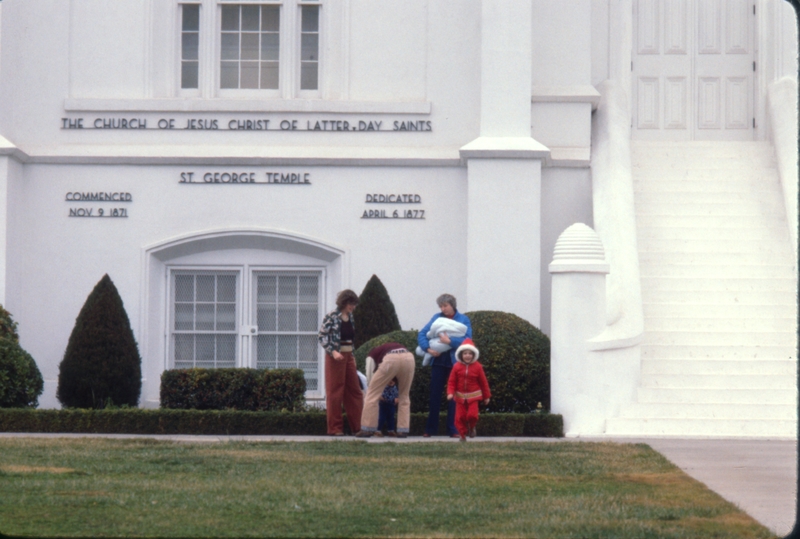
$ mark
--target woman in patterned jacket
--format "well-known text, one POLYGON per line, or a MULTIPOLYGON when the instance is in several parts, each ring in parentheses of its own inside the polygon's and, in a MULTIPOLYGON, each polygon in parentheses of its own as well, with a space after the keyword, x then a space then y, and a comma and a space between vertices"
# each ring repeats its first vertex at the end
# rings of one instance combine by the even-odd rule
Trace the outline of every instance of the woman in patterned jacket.
POLYGON ((358 303, 358 297, 352 290, 346 289, 339 293, 336 301, 337 309, 328 314, 324 317, 318 337, 321 345, 325 351, 325 376, 327 427, 327 434, 335 436, 343 436, 342 405, 346 413, 350 429, 353 434, 360 432, 363 403, 363 394, 360 384, 353 354, 354 324, 353 311, 358 303))

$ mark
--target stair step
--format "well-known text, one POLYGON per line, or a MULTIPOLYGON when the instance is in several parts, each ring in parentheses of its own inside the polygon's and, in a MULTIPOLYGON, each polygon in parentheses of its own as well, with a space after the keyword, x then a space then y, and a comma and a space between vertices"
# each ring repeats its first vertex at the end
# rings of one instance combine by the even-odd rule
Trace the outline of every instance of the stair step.
POLYGON ((682 345, 752 346, 756 345, 779 346, 795 346, 797 339, 796 333, 790 331, 778 332, 763 331, 759 332, 754 331, 745 333, 738 331, 661 331, 657 330, 653 331, 648 330, 646 319, 643 344, 682 345))
POLYGON ((642 226, 637 228, 637 236, 639 243, 645 245, 652 240, 670 239, 687 240, 708 240, 712 241, 727 240, 751 240, 766 241, 777 240, 789 244, 789 234, 788 227, 783 226, 767 227, 736 228, 730 227, 715 227, 693 226, 688 221, 681 226, 668 227, 660 226, 642 226))
POLYGON ((679 189, 672 191, 661 191, 644 190, 635 195, 636 204, 656 205, 660 204, 666 206, 689 203, 702 204, 760 204, 765 203, 778 208, 783 208, 783 200, 776 191, 760 189, 754 187, 753 189, 741 191, 703 192, 686 191, 679 189))
POLYGON ((781 193, 775 170, 759 169, 757 173, 750 173, 745 176, 736 176, 727 171, 723 172, 707 171, 695 174, 688 171, 653 171, 649 173, 641 170, 632 172, 633 190, 637 197, 645 193, 677 192, 686 193, 699 193, 718 194, 724 197, 729 196, 734 193, 750 193, 761 190, 781 193))
MULTIPOLYGON (((640 266, 646 268, 656 265, 671 264, 743 265, 762 264, 766 261, 761 253, 703 253, 663 252, 639 251, 639 258, 640 266)), ((796 264, 788 252, 783 256, 777 256, 769 260, 770 263, 787 265, 796 273, 796 264)), ((640 234, 640 242, 643 242, 640 234)))
POLYGON ((712 303, 722 306, 752 305, 767 303, 771 301, 776 304, 787 305, 795 305, 795 296, 794 283, 777 283, 781 289, 770 290, 760 289, 743 290, 732 286, 730 290, 722 290, 704 291, 695 286, 687 289, 675 289, 680 284, 674 283, 661 283, 658 288, 653 287, 652 281, 642 277, 642 292, 643 300, 648 303, 688 303, 707 304, 712 303), (651 288, 645 288, 648 284, 651 288))
POLYGON ((643 303, 643 309, 645 317, 690 317, 699 319, 708 318, 768 318, 775 319, 788 318, 795 322, 797 317, 797 305, 788 301, 781 304, 763 305, 731 305, 684 303, 643 303))
POLYGON ((782 278, 795 279, 796 274, 793 267, 786 265, 753 264, 741 265, 718 265, 696 264, 661 264, 648 268, 647 278, 704 278, 711 277, 723 279, 771 279, 782 278))
POLYGON ((788 229, 785 216, 781 214, 776 214, 757 216, 753 215, 737 216, 691 216, 668 214, 636 214, 636 222, 638 227, 691 227, 702 228, 717 227, 735 229, 748 229, 752 228, 774 230, 788 229))
POLYGON ((736 360, 777 361, 784 360, 796 363, 797 346, 794 342, 792 345, 784 346, 747 345, 734 347, 726 345, 669 345, 649 344, 641 346, 643 363, 647 361, 684 360, 736 360))
POLYGON ((708 359, 704 360, 688 359, 643 359, 641 365, 641 373, 643 378, 647 376, 672 375, 777 375, 792 378, 797 376, 797 365, 796 360, 788 359, 771 360, 767 359, 756 360, 748 359, 708 359))
POLYGON ((792 376, 744 374, 740 375, 732 374, 680 374, 674 375, 666 374, 648 375, 642 374, 641 383, 641 388, 664 388, 687 389, 721 389, 725 390, 732 389, 785 389, 790 390, 797 387, 797 378, 792 376))
POLYGON ((755 420, 782 420, 797 421, 797 409, 791 405, 764 405, 704 404, 678 404, 638 403, 624 410, 619 417, 635 419, 649 419, 653 418, 668 419, 680 419, 755 420))
POLYGON ((641 403, 691 403, 751 405, 759 406, 772 404, 796 406, 797 398, 797 388, 791 389, 782 388, 772 389, 723 389, 705 388, 701 389, 691 388, 645 388, 639 387, 637 393, 637 400, 641 403))
POLYGON ((786 211, 782 203, 755 200, 741 203, 701 203, 689 201, 678 204, 667 204, 660 202, 641 202, 637 200, 634 205, 636 214, 656 215, 699 216, 731 216, 735 217, 746 216, 759 216, 765 214, 774 214, 780 211, 786 211))
POLYGON ((606 435, 627 436, 697 436, 720 437, 776 437, 797 438, 797 422, 793 420, 762 419, 742 420, 677 419, 671 419, 651 418, 647 419, 614 418, 606 420, 606 435))
POLYGON ((647 331, 675 331, 679 332, 698 331, 721 332, 789 332, 796 336, 797 322, 795 317, 777 318, 729 318, 667 317, 648 317, 645 323, 647 331))
POLYGON ((647 241, 645 252, 702 252, 706 253, 725 252, 755 252, 762 253, 766 256, 784 255, 788 249, 788 245, 781 241, 745 240, 697 240, 660 239, 647 241))
POLYGON ((643 267, 642 272, 642 290, 678 290, 713 292, 725 292, 729 291, 742 292, 752 291, 765 292, 783 292, 789 294, 793 299, 796 286, 796 281, 792 278, 732 278, 724 279, 709 277, 696 277, 692 278, 680 277, 655 277, 647 276, 643 267))

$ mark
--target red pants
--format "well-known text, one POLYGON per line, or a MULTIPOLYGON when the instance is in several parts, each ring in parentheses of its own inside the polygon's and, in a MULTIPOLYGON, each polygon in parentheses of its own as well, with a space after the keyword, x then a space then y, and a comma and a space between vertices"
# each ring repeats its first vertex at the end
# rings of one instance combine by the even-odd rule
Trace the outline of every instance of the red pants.
POLYGON ((342 353, 343 359, 338 361, 326 353, 325 358, 325 380, 326 396, 327 430, 328 434, 334 434, 343 432, 342 404, 346 413, 351 433, 357 433, 361 428, 361 419, 363 404, 363 395, 357 373, 355 360, 352 353, 342 353))
POLYGON ((477 400, 470 402, 456 402, 455 417, 455 425, 461 437, 466 437, 468 434, 470 429, 476 426, 479 416, 479 401, 477 400))

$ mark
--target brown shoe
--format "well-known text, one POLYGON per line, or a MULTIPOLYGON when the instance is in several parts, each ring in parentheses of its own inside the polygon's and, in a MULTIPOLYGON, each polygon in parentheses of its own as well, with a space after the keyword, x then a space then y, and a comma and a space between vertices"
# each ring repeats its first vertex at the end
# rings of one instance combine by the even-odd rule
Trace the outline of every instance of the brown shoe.
POLYGON ((344 436, 344 433, 342 432, 335 432, 337 433, 332 433, 331 436, 344 436))
POLYGON ((396 432, 396 437, 399 438, 407 438, 408 436, 408 434, 404 432, 398 432, 397 434, 396 432))
POLYGON ((468 436, 471 438, 477 437, 476 436, 476 427, 472 426, 474 427, 470 428, 468 436))
POLYGON ((466 439, 467 438, 463 436, 459 436, 460 440, 459 441, 463 443, 467 441, 466 439))
POLYGON ((360 438, 365 438, 372 437, 374 433, 372 432, 361 430, 355 436, 355 437, 360 438))
POLYGON ((388 431, 386 434, 386 436, 391 437, 397 437, 397 435, 396 431, 388 431))
POLYGON ((449 437, 454 438, 464 438, 459 434, 453 434, 449 437))
POLYGON ((432 436, 427 432, 423 434, 423 437, 425 438, 429 438, 432 436))
POLYGON ((384 434, 380 431, 375 431, 373 434, 374 437, 376 437, 380 438, 384 436, 384 434))

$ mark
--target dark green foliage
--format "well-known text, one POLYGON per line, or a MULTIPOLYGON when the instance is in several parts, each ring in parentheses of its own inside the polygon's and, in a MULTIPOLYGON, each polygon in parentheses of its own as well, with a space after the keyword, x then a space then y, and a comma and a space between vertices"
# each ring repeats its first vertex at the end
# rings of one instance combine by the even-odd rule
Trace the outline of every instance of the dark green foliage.
POLYGON ((109 404, 134 406, 138 404, 141 387, 141 360, 128 317, 118 292, 108 275, 104 275, 88 297, 76 320, 75 326, 70 336, 64 357, 60 365, 57 398, 66 407, 89 408, 103 408, 109 404))
MULTIPOLYGON (((395 331, 374 338, 366 342, 354 352, 357 368, 361 372, 365 371, 366 358, 370 350, 375 347, 390 342, 396 342, 404 346, 413 353, 417 346, 417 339, 418 331, 414 330, 407 331, 395 331)), ((415 355, 416 365, 412 386, 410 391, 411 405, 411 412, 422 412, 427 413, 429 409, 430 389, 430 379, 431 371, 430 367, 422 367, 423 358, 415 355)))
MULTIPOLYGON (((326 416, 322 410, 297 413, 280 412, 219 410, 180 410, 127 408, 94 410, 80 409, 50 410, 0 409, 0 432, 112 433, 119 434, 259 435, 326 435, 326 416)), ((478 436, 510 436, 563 437, 561 416, 546 414, 482 414, 478 424, 478 436)), ((410 436, 422 436, 428 413, 416 413, 411 416, 410 436)), ((446 423, 443 416, 440 424, 446 423)))
POLYGON ((372 338, 394 331, 400 331, 401 327, 393 304, 385 287, 377 276, 373 275, 366 285, 359 298, 359 303, 354 312, 354 318, 356 322, 354 345, 356 349, 372 338))
POLYGON ((19 343, 19 337, 17 331, 17 324, 13 319, 10 313, 0 304, 0 339, 6 339, 15 343, 19 343))
POLYGON ((28 407, 35 408, 38 404, 38 397, 43 393, 43 378, 33 358, 14 341, 0 338, 0 408, 15 407, 13 408, 28 407))
MULTIPOLYGON (((548 337, 529 323, 515 315, 496 311, 478 311, 467 313, 473 326, 473 340, 480 351, 480 362, 483 366, 492 392, 492 399, 485 412, 526 413, 535 411, 540 401, 545 410, 549 410, 550 402, 549 358, 550 348, 548 337)), ((417 331, 395 331, 370 340, 356 350, 355 354, 358 370, 364 371, 366 356, 373 347, 389 342, 398 342, 413 352, 417 346, 417 331)), ((410 394, 412 412, 425 412, 429 410, 430 377, 431 367, 421 367, 422 358, 415 355, 416 361, 415 375, 410 394)))
POLYGON ((220 410, 226 409, 260 411, 296 411, 304 408, 306 385, 302 369, 269 369, 226 368, 224 369, 177 369, 164 371, 161 378, 160 399, 162 408, 177 409, 220 410))
POLYGON ((492 398, 487 410, 493 412, 509 412, 526 413, 535 411, 540 401, 545 411, 550 409, 550 343, 548 337, 528 322, 513 314, 496 311, 474 311, 465 314, 471 319, 473 331, 473 340, 480 351, 480 362, 483 366, 492 392, 492 398))

